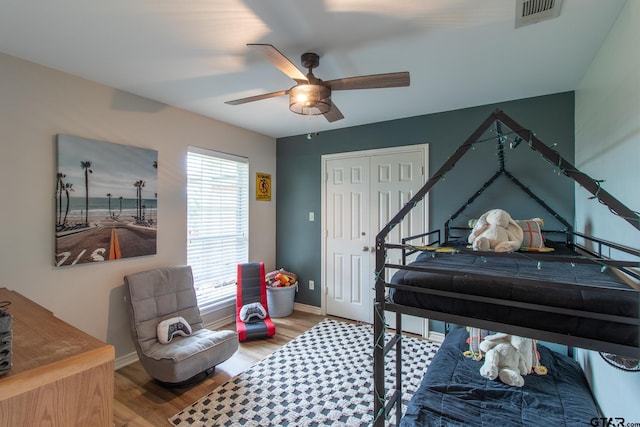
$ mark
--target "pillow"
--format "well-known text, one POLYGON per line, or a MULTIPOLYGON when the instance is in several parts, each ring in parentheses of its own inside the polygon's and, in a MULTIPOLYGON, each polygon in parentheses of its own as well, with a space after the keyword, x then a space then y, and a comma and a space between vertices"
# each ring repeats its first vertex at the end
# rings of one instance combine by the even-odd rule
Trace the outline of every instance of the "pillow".
POLYGON ((520 250, 525 251, 534 251, 545 248, 544 242, 544 238, 541 231, 541 225, 543 225, 543 221, 539 218, 535 218, 530 220, 516 220, 516 221, 523 231, 523 241, 520 250))
POLYGON ((477 328, 471 327, 467 327, 468 333, 469 331, 469 336, 466 341, 469 346, 469 350, 465 351, 464 355, 471 358, 475 360, 481 360, 483 356, 482 352, 479 347, 480 342, 488 335, 492 333, 491 331, 484 329, 477 328))
POLYGON ((167 344, 172 341, 173 337, 177 335, 186 336, 191 336, 192 330, 188 322, 183 317, 174 317, 160 322, 157 326, 157 337, 159 342, 163 344, 167 344))
POLYGON ((256 302, 242 306, 239 314, 240 320, 246 323, 256 322, 257 321, 262 320, 267 316, 267 312, 260 302, 256 302))

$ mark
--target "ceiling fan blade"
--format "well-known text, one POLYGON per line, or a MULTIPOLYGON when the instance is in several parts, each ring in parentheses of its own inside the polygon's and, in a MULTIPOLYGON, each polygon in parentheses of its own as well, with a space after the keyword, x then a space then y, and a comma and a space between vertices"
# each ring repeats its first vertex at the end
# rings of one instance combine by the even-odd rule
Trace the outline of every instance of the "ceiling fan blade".
POLYGON ((248 97, 225 102, 225 104, 233 105, 237 105, 269 98, 276 97, 289 94, 289 90, 280 91, 269 93, 248 97))
POLYGON ((332 122, 343 119, 344 117, 340 110, 337 107, 332 100, 330 109, 328 112, 324 113, 324 117, 326 118, 328 122, 332 122))
POLYGON ((352 77, 332 80, 323 82, 333 90, 341 90, 364 89, 381 88, 410 86, 410 77, 409 72, 398 72, 396 73, 391 73, 371 75, 352 77))
POLYGON ((299 83, 308 82, 308 80, 304 73, 297 68, 291 61, 272 45, 268 44, 246 44, 253 48, 261 54, 266 59, 286 75, 299 83))

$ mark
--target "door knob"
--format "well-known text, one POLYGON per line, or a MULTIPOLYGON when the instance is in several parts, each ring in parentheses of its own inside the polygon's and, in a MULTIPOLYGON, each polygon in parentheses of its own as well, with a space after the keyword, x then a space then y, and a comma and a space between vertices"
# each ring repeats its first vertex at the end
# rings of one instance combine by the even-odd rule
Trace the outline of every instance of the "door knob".
POLYGON ((369 251, 369 247, 368 246, 364 246, 362 250, 365 252, 368 252, 369 251))

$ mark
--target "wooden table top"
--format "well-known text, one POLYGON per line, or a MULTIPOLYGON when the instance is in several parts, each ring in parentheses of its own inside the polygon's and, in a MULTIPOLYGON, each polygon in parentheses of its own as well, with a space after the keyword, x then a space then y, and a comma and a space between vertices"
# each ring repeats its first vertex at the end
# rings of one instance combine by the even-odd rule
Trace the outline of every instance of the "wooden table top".
POLYGON ((13 316, 12 369, 0 377, 0 382, 11 377, 27 371, 66 359, 105 346, 105 343, 85 333, 65 322, 55 317, 52 312, 14 291, 4 288, 0 288, 0 301, 10 301, 11 303, 5 310, 13 316))

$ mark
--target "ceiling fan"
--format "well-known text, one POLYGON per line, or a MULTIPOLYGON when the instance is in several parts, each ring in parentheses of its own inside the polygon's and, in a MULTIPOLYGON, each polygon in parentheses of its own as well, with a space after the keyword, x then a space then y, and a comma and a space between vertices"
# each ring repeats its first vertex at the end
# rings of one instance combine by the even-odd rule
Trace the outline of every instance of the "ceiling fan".
POLYGON ((297 68, 291 61, 272 45, 268 44, 247 44, 256 50, 281 71, 297 83, 289 89, 239 99, 225 102, 227 104, 236 105, 285 95, 289 95, 289 107, 292 112, 304 115, 317 115, 322 114, 330 123, 345 118, 331 99, 331 91, 336 90, 344 90, 382 88, 409 86, 410 82, 409 72, 400 72, 360 76, 324 81, 313 76, 312 70, 319 65, 319 54, 307 52, 301 55, 301 65, 309 71, 306 75, 297 68))

